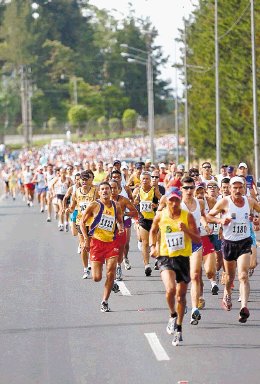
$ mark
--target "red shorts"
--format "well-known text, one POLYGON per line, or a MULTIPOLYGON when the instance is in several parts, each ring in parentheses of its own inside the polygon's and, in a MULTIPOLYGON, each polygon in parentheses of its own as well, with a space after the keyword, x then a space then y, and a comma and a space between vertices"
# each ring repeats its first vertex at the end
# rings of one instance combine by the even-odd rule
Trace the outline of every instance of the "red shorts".
POLYGON ((29 184, 24 184, 24 188, 25 187, 30 190, 34 190, 35 188, 35 184, 31 183, 27 183, 29 184))
POLYGON ((100 240, 93 238, 91 238, 90 245, 90 260, 99 262, 104 263, 106 259, 119 256, 119 251, 118 244, 117 240, 113 240, 112 242, 104 242, 100 240))
POLYGON ((115 241, 117 242, 118 249, 120 246, 124 246, 126 244, 127 238, 126 233, 126 229, 124 229, 124 232, 119 234, 119 232, 116 233, 116 237, 115 241))
POLYGON ((211 253, 215 252, 214 246, 211 242, 208 236, 207 235, 205 236, 201 236, 202 248, 202 256, 205 256, 211 253))

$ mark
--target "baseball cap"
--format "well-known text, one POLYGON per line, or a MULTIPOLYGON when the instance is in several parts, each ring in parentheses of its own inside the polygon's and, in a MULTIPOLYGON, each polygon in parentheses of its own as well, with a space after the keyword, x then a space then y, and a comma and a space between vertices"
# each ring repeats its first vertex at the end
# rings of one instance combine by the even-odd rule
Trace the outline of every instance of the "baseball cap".
POLYGON ((242 162, 238 165, 238 169, 239 168, 243 167, 247 169, 248 168, 246 163, 242 162))
POLYGON ((74 162, 74 166, 79 166, 80 165, 79 162, 74 162))
POLYGON ((244 180, 243 178, 239 176, 235 176, 236 177, 232 177, 230 180, 230 185, 231 185, 237 182, 244 184, 245 184, 244 180))
POLYGON ((169 200, 174 197, 177 197, 180 201, 182 197, 182 193, 179 188, 175 187, 170 187, 167 191, 165 195, 167 199, 168 200, 169 200))
POLYGON ((166 167, 165 163, 160 163, 159 166, 159 168, 166 168, 166 167))
POLYGON ((120 164, 121 164, 121 161, 117 159, 115 161, 114 159, 113 165, 120 164))
POLYGON ((227 172, 230 173, 232 173, 234 171, 234 167, 232 166, 228 166, 227 168, 227 172))
POLYGON ((151 159, 146 159, 145 163, 148 164, 146 163, 151 163, 151 159))
POLYGON ((180 164, 177 166, 177 170, 180 171, 184 171, 185 168, 183 164, 180 164))
POLYGON ((107 166, 108 168, 112 168, 113 166, 112 162, 111 164, 110 162, 107 166))
POLYGON ((202 183, 198 183, 195 187, 195 191, 200 188, 206 189, 206 187, 205 183, 201 182, 202 183))
POLYGON ((207 180, 206 186, 211 185, 211 184, 218 185, 217 181, 213 179, 208 181, 207 180))
POLYGON ((122 170, 127 170, 128 168, 127 164, 123 164, 121 167, 122 170))
POLYGON ((141 162, 137 162, 136 164, 135 162, 135 168, 138 168, 136 169, 140 168, 139 169, 142 168, 143 164, 141 162))

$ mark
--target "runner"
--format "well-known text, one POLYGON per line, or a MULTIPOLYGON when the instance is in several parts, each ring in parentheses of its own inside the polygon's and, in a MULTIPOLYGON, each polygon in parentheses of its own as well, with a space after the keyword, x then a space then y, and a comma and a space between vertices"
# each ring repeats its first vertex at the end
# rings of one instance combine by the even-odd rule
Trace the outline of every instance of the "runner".
POLYGON ((39 166, 37 169, 37 171, 34 176, 32 180, 32 183, 36 184, 36 189, 38 202, 40 205, 40 212, 43 213, 44 211, 45 206, 46 202, 46 185, 45 176, 43 172, 43 166, 39 166))
POLYGON ((28 162, 25 166, 25 169, 22 174, 22 181, 24 186, 25 194, 28 206, 31 207, 33 206, 34 194, 35 185, 32 182, 34 174, 33 173, 33 168, 28 162))
POLYGON ((149 234, 155 214, 154 209, 158 207, 158 201, 161 197, 158 187, 153 187, 151 184, 151 177, 150 172, 145 171, 141 175, 140 179, 141 183, 140 187, 136 187, 134 191, 133 190, 134 205, 138 207, 139 216, 138 223, 138 236, 140 236, 140 240, 142 243, 142 253, 145 270, 145 275, 150 276, 152 272, 151 267, 149 263, 149 234))
MULTIPOLYGON (((63 208, 65 212, 67 210, 69 214, 70 211, 66 209, 69 207, 68 206, 68 204, 70 204, 72 196, 74 195, 76 191, 81 185, 81 180, 80 173, 76 173, 74 177, 74 184, 71 186, 70 186, 65 195, 63 201, 63 208)), ((76 209, 74 209, 70 216, 70 224, 71 232, 73 236, 77 236, 78 234, 78 232, 76 226, 76 219, 78 214, 78 210, 76 209)))
POLYGON ((245 196, 245 183, 240 177, 236 176, 230 179, 230 196, 225 197, 216 203, 207 216, 210 222, 223 225, 223 244, 222 248, 223 252, 226 275, 226 281, 224 294, 222 304, 225 310, 230 311, 232 307, 231 294, 231 288, 234 280, 237 267, 240 286, 241 306, 239 317, 239 322, 245 323, 250 315, 249 311, 247 307, 250 288, 248 276, 250 265, 250 259, 252 240, 250 236, 250 213, 254 210, 260 213, 260 204, 254 199, 245 196), (215 217, 221 213, 221 218, 215 217))
POLYGON ((18 189, 18 176, 16 171, 14 167, 13 169, 12 167, 11 172, 8 178, 9 186, 9 190, 13 200, 17 199, 16 198, 16 194, 18 189))
MULTIPOLYGON (((97 194, 97 190, 96 186, 93 186, 94 175, 92 171, 88 170, 89 171, 83 171, 80 176, 81 187, 78 188, 72 196, 71 204, 67 210, 68 213, 72 213, 76 209, 78 212, 76 219, 76 228, 78 232, 78 236, 79 240, 81 257, 83 266, 83 274, 82 279, 87 279, 90 275, 89 257, 89 242, 86 247, 85 241, 86 237, 81 230, 81 225, 80 227, 82 217, 89 204, 96 200, 97 194)), ((88 228, 90 223, 86 222, 88 228)))
POLYGON ((183 341, 182 334, 182 323, 185 311, 186 303, 186 296, 188 285, 190 281, 190 275, 189 258, 192 252, 192 244, 191 239, 195 243, 200 243, 200 236, 194 219, 192 215, 186 211, 181 209, 181 193, 178 188, 172 187, 166 192, 166 201, 167 207, 162 211, 157 213, 150 232, 149 241, 151 252, 151 256, 157 258, 162 280, 164 284, 166 292, 166 299, 170 312, 170 316, 166 330, 168 334, 175 334, 172 342, 173 346, 177 346, 183 341), (161 241, 159 255, 156 246, 157 237, 159 229, 161 233, 161 241))
POLYGON ((60 176, 54 180, 52 187, 52 191, 55 191, 59 210, 58 213, 59 220, 58 225, 58 230, 60 231, 64 231, 64 217, 63 200, 66 193, 68 189, 72 184, 71 178, 67 178, 66 173, 66 169, 61 167, 60 172, 60 176))
MULTIPOLYGON (((122 212, 124 216, 124 224, 126 223, 128 225, 129 220, 134 217, 138 217, 138 211, 132 203, 128 198, 120 194, 120 189, 122 189, 117 181, 112 179, 109 183, 111 187, 111 197, 114 202, 118 202, 121 208, 122 212)), ((116 238, 118 241, 119 254, 116 271, 116 280, 118 281, 122 280, 122 270, 121 266, 123 259, 125 247, 127 240, 127 230, 128 228, 124 225, 124 232, 120 235, 117 231, 116 238)), ((127 263, 125 259, 125 265, 127 270, 131 269, 129 262, 127 266, 127 263)))
POLYGON ((118 242, 115 238, 115 232, 117 226, 119 234, 124 233, 123 217, 120 205, 118 203, 111 200, 111 188, 108 182, 101 182, 98 188, 99 200, 91 203, 87 208, 83 214, 80 226, 84 239, 84 248, 87 253, 90 249, 90 256, 93 280, 97 282, 101 281, 103 264, 106 263, 106 278, 100 310, 103 312, 109 312, 110 310, 108 303, 109 297, 114 284, 114 279, 116 271, 117 261, 119 255, 118 242), (86 225, 87 226, 90 220, 92 220, 88 234, 86 225), (90 247, 88 236, 91 236, 90 247))

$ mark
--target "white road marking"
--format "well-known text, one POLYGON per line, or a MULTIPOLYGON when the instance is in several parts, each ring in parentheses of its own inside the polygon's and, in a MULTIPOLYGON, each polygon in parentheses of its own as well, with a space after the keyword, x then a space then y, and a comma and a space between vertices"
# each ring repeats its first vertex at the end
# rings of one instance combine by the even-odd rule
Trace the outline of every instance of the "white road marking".
POLYGON ((120 291, 122 294, 123 295, 127 296, 131 296, 131 294, 129 290, 127 288, 124 282, 122 281, 117 281, 118 286, 119 284, 120 291))
POLYGON ((157 360, 160 361, 171 360, 162 346, 156 334, 157 333, 144 333, 151 347, 151 348, 155 355, 157 360))

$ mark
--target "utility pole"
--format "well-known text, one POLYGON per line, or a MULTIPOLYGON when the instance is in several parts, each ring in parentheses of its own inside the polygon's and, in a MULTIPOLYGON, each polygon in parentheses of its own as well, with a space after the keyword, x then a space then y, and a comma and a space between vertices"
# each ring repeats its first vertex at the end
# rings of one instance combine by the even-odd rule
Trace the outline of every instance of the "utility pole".
POLYGON ((185 168, 187 171, 190 167, 189 138, 189 132, 188 103, 188 91, 187 70, 187 51, 186 30, 186 22, 184 18, 184 67, 185 87, 185 153, 186 155, 185 168))
POLYGON ((78 97, 77 84, 77 80, 76 76, 73 76, 73 99, 74 105, 77 105, 78 103, 78 97))
POLYGON ((216 101, 215 99, 216 109, 216 161, 217 173, 220 172, 221 162, 221 137, 220 116, 220 110, 219 89, 219 55, 218 34, 218 0, 215 0, 215 95, 216 101))
POLYGON ((149 129, 150 147, 151 161, 153 164, 155 160, 154 141, 154 103, 153 82, 153 68, 150 47, 148 47, 147 68, 147 82, 148 104, 148 125, 149 129))
POLYGON ((255 31, 254 8, 254 0, 251 0, 251 38, 252 60, 252 70, 253 92, 253 110, 254 132, 254 155, 255 173, 255 177, 258 182, 259 179, 259 147, 258 124, 258 117, 257 94, 257 84, 256 67, 256 63, 255 40, 255 31))

